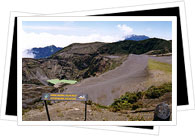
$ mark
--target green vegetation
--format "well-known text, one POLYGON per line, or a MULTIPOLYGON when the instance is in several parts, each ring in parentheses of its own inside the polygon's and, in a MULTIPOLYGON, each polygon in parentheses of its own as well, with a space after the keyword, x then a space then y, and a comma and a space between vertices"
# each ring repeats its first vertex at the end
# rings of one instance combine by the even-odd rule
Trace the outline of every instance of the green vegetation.
POLYGON ((146 53, 148 55, 154 55, 163 54, 161 50, 152 50, 146 53))
POLYGON ((51 100, 47 100, 46 102, 48 105, 52 105, 52 101, 51 100))
MULTIPOLYGON (((140 98, 141 100, 142 95, 141 92, 137 93, 133 93, 127 92, 119 98, 118 99, 114 99, 116 100, 111 104, 110 109, 110 110, 114 112, 122 110, 127 110, 132 109, 134 103, 136 103, 140 98)), ((134 108, 135 110, 135 105, 134 108)))
POLYGON ((138 100, 144 99, 142 98, 153 99, 158 98, 164 95, 165 93, 173 91, 172 90, 172 83, 166 83, 162 85, 157 87, 152 86, 148 89, 145 91, 133 93, 127 92, 119 98, 114 101, 109 108, 110 110, 114 112, 122 110, 135 110, 143 107, 143 104, 138 100))
POLYGON ((123 62, 127 57, 127 55, 123 55, 117 56, 120 58, 111 59, 107 57, 107 55, 99 57, 94 57, 90 62, 90 63, 89 67, 84 70, 80 71, 80 73, 78 74, 82 75, 83 73, 83 78, 87 78, 91 76, 94 76, 99 75, 106 72, 114 69, 122 64, 123 62))
POLYGON ((170 64, 157 61, 150 59, 149 58, 148 65, 148 69, 151 70, 158 70, 163 71, 167 73, 171 73, 172 71, 172 65, 170 64))
POLYGON ((116 42, 112 43, 106 44, 98 49, 98 51, 102 54, 143 54, 148 52, 152 50, 158 50, 158 53, 163 54, 167 53, 172 52, 172 45, 171 47, 172 42, 170 41, 163 40, 163 39, 152 38, 150 39, 139 41, 133 41, 129 40, 116 42))
POLYGON ((37 110, 38 108, 41 113, 44 109, 43 105, 39 105, 38 107, 37 105, 37 110))
POLYGON ((62 112, 58 112, 57 115, 57 116, 61 118, 65 116, 64 115, 62 112))
POLYGON ((30 109, 26 109, 22 108, 22 115, 23 115, 28 112, 30 111, 30 109))
POLYGON ((103 105, 97 104, 95 104, 96 107, 104 109, 107 109, 108 107, 103 105))
POLYGON ((109 60, 110 64, 110 65, 107 66, 104 72, 106 72, 114 69, 121 65, 126 59, 127 57, 127 55, 122 55, 124 56, 120 56, 120 59, 115 59, 111 60, 113 59, 109 60))
POLYGON ((134 110, 139 109, 137 108, 142 108, 143 106, 142 102, 139 101, 133 104, 132 105, 131 109, 134 110))
MULTIPOLYGON (((90 100, 89 100, 85 103, 88 105, 92 105, 94 103, 90 100)), ((84 103, 84 102, 83 101, 83 103, 84 103)))
POLYGON ((167 83, 163 85, 158 87, 152 86, 146 91, 144 92, 146 97, 146 98, 151 99, 158 98, 164 95, 165 93, 173 91, 172 90, 172 84, 171 83, 167 83))
POLYGON ((87 101, 87 105, 91 105, 93 107, 100 109, 108 109, 108 106, 106 106, 92 102, 93 101, 89 100, 87 101))
POLYGON ((55 84, 60 83, 74 84, 76 84, 78 82, 74 80, 61 80, 57 79, 53 79, 51 80, 47 80, 47 82, 48 82, 55 85, 55 84))

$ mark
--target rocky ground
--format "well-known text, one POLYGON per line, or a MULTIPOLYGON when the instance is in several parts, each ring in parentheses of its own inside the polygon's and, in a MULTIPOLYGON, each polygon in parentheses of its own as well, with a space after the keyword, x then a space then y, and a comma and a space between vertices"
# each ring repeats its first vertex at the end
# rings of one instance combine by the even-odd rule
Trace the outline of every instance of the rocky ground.
MULTIPOLYGON (((113 112, 103 106, 102 105, 111 105, 115 98, 118 98, 126 92, 135 92, 144 90, 153 85, 156 86, 160 85, 164 83, 171 82, 171 74, 161 70, 155 69, 148 69, 148 60, 151 59, 156 60, 159 62, 167 62, 171 63, 171 56, 162 58, 160 57, 153 57, 145 55, 130 55, 124 63, 115 69, 107 72, 99 76, 92 77, 81 81, 78 84, 65 86, 43 86, 28 84, 23 84, 23 120, 47 120, 47 118, 43 104, 40 100, 42 93, 53 92, 79 92, 80 90, 84 93, 86 93, 90 96, 89 98, 92 102, 97 103, 101 105, 97 105, 93 104, 88 106, 88 120, 122 120, 126 121, 131 120, 153 120, 153 112, 156 105, 162 102, 166 102, 171 108, 172 97, 171 92, 167 93, 159 98, 153 99, 143 99, 138 102, 144 104, 142 108, 134 110, 123 110, 119 112, 113 112), (134 62, 140 63, 138 64, 132 62, 134 62), (131 72, 133 68, 134 72, 131 72), (123 88, 124 90, 120 89, 123 88), (105 97, 101 96, 104 95, 105 97)), ((84 120, 84 104, 80 102, 59 102, 61 103, 50 102, 49 109, 51 116, 52 120, 84 120)))
MULTIPOLYGON (((144 108, 142 108, 134 110, 123 110, 119 112, 112 112, 107 108, 92 104, 87 106, 87 121, 149 121, 153 120, 154 114, 154 110, 157 105, 158 104, 162 102, 169 104, 170 109, 172 105, 171 102, 171 92, 170 92, 168 93, 167 93, 161 97, 156 99, 145 99, 140 101, 144 104, 144 108)), ((73 102, 61 102, 50 105, 48 107, 50 115, 52 121, 83 121, 84 119, 84 104, 85 103, 72 101, 73 102)), ((23 120, 26 121, 48 121, 44 105, 38 109, 31 110, 27 112, 23 115, 23 120)))

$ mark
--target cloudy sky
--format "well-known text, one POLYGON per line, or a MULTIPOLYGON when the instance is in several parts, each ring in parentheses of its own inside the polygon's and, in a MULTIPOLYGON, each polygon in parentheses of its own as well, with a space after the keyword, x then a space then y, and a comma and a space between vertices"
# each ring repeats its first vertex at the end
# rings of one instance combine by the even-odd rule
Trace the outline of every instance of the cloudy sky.
POLYGON ((64 47, 69 45, 72 43, 83 43, 99 41, 102 42, 113 42, 123 40, 125 36, 134 34, 139 35, 145 35, 151 37, 155 37, 170 40, 172 36, 172 25, 170 21, 73 21, 23 21, 22 25, 23 27, 22 37, 24 37, 23 46, 23 51, 30 49, 34 47, 44 47, 50 45, 54 45, 58 47, 64 47))

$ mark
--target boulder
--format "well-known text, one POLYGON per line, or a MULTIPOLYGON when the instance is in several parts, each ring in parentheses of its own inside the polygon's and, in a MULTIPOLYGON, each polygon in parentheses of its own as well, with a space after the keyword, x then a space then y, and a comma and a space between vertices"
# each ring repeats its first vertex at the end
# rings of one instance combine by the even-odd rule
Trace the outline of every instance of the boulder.
POLYGON ((169 107, 168 104, 167 104, 163 102, 164 103, 162 103, 156 106, 158 107, 155 108, 154 115, 154 121, 169 121, 170 119, 171 112, 169 107))

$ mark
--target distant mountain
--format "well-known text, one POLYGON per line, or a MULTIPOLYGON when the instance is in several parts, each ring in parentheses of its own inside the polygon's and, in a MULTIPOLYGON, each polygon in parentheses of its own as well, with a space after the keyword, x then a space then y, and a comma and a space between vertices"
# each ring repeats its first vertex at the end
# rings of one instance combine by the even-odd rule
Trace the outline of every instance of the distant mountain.
POLYGON ((144 35, 129 35, 131 36, 127 36, 126 35, 125 40, 129 40, 138 41, 149 39, 149 37, 144 35))
POLYGON ((41 48, 34 48, 27 50, 27 53, 32 54, 33 54, 35 59, 46 58, 52 55, 58 51, 62 49, 62 48, 54 46, 55 45, 50 45, 52 46, 48 46, 41 48))

